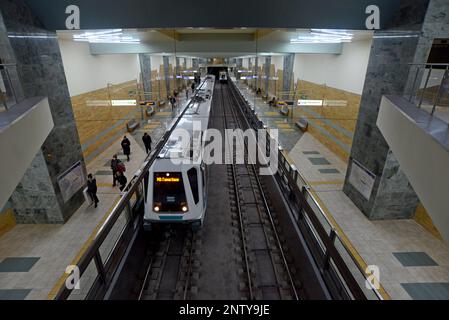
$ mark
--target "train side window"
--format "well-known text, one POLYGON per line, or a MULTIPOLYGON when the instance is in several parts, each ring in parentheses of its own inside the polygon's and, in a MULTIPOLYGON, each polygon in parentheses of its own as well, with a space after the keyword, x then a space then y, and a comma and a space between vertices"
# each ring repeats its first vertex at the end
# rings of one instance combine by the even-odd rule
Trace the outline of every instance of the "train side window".
POLYGON ((191 169, 187 171, 187 173, 189 181, 192 191, 193 197, 196 205, 199 201, 198 181, 198 176, 197 169, 195 168, 191 168, 191 169))

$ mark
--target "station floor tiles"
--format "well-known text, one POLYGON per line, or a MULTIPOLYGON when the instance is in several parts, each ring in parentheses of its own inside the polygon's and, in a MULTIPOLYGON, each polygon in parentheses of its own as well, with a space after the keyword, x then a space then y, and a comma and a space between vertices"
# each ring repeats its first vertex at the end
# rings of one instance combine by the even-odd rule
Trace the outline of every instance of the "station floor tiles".
POLYGON ((413 220, 396 220, 370 221, 363 214, 342 191, 348 165, 309 133, 302 134, 287 117, 279 118, 279 112, 269 106, 246 87, 242 85, 238 85, 241 92, 255 109, 261 119, 268 128, 279 128, 279 141, 282 146, 289 151, 289 156, 302 174, 331 222, 340 233, 351 249, 353 254, 364 268, 368 265, 378 265, 380 272, 379 280, 385 292, 384 297, 394 299, 449 299, 449 247, 440 240, 436 238, 413 220), (294 127, 294 131, 284 130, 294 127))
MULTIPOLYGON (((18 225, 0 238, 0 299, 52 299, 59 289, 67 266, 76 263, 88 246, 101 225, 106 219, 121 196, 119 189, 112 187, 112 178, 109 166, 111 157, 114 153, 118 153, 120 158, 124 158, 120 151, 121 137, 87 166, 87 171, 96 175, 98 187, 98 195, 100 202, 97 209, 85 202, 64 225, 18 225)), ((127 169, 128 180, 136 172, 146 157, 145 153, 133 137, 129 136, 132 145, 131 162, 125 162, 127 169)))

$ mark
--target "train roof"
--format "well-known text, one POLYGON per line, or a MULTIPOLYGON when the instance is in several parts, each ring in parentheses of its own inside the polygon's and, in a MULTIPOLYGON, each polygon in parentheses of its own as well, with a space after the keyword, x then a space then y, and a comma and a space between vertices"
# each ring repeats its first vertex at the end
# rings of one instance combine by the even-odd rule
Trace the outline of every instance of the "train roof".
MULTIPOLYGON (((198 92, 195 97, 192 97, 190 102, 186 108, 185 112, 177 124, 175 129, 172 133, 167 142, 157 157, 163 159, 191 159, 194 151, 191 147, 197 147, 197 155, 200 155, 201 143, 202 135, 198 132, 203 132, 207 129, 208 125, 211 106, 215 81, 215 76, 208 74, 197 90, 198 92), (185 148, 185 142, 177 129, 181 129, 189 133, 191 139, 190 142, 190 148, 185 148), (196 134, 194 137, 194 128, 196 134)), ((175 119, 170 127, 170 129, 177 120, 175 119)))

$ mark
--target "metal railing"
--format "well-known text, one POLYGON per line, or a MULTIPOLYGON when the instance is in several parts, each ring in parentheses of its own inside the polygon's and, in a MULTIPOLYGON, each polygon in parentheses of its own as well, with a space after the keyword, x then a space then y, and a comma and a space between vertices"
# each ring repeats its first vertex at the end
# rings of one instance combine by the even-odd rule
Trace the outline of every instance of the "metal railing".
POLYGON ((410 64, 410 74, 413 75, 413 83, 408 94, 406 95, 409 101, 415 104, 419 108, 424 107, 433 115, 438 107, 449 107, 449 64, 445 63, 423 63, 419 64, 410 64))
MULTIPOLYGON (((295 220, 307 240, 310 249, 324 279, 330 290, 334 292, 336 296, 345 296, 350 299, 384 300, 380 290, 372 286, 367 274, 350 250, 337 229, 331 223, 313 194, 305 179, 280 146, 278 151, 279 169, 277 174, 279 183, 294 204, 295 220)), ((259 119, 256 111, 244 97, 235 85, 234 85, 241 99, 241 105, 245 114, 255 130, 265 128, 264 122, 259 119)), ((266 138, 266 146, 270 146, 271 137, 268 132, 266 138)))
POLYGON ((146 189, 145 182, 148 178, 149 170, 155 160, 172 133, 190 105, 195 102, 194 97, 198 94, 198 90, 186 105, 178 117, 172 123, 165 133, 157 143, 157 145, 147 157, 142 166, 130 181, 125 189, 125 193, 114 207, 108 217, 95 236, 88 248, 76 264, 80 277, 80 287, 77 291, 75 286, 62 285, 55 297, 56 300, 79 299, 102 299, 105 295, 120 265, 122 259, 129 245, 137 235, 137 230, 142 226, 143 210, 146 189))
POLYGON ((17 64, 0 64, 0 106, 7 110, 12 106, 18 103, 19 101, 13 81, 12 82, 13 77, 12 73, 17 74, 17 64))

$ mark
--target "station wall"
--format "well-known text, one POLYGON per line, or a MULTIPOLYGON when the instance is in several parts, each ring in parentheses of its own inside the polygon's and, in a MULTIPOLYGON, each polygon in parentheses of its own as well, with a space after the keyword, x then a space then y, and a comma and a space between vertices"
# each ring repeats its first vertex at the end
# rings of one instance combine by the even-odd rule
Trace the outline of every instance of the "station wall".
POLYGON ((330 87, 361 95, 362 94, 368 62, 371 46, 371 40, 363 40, 344 44, 342 54, 338 55, 332 54, 295 54, 294 71, 295 78, 318 84, 325 84, 330 87))
POLYGON ((59 40, 59 44, 70 94, 71 96, 75 96, 107 87, 107 83, 118 84, 139 79, 140 71, 139 59, 137 54, 122 54, 100 55, 90 55, 89 43, 63 40, 59 40))

